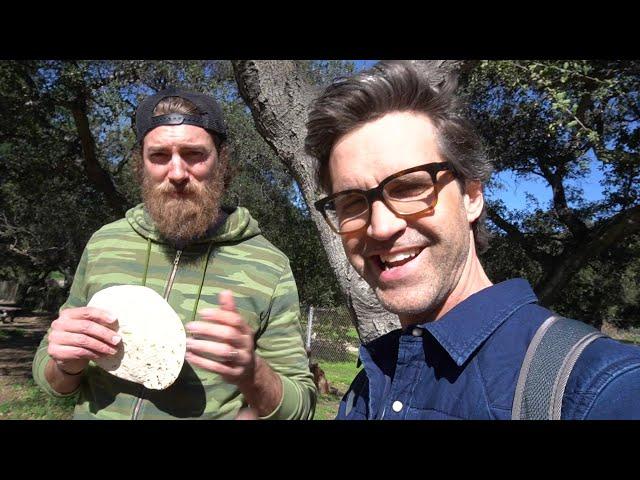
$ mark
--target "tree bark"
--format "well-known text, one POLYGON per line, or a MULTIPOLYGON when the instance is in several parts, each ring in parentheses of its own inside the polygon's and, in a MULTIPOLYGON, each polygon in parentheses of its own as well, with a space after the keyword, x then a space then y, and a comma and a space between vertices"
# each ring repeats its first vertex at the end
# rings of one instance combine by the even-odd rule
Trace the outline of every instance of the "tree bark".
MULTIPOLYGON (((315 87, 306 82, 293 61, 262 61, 249 60, 232 62, 237 83, 242 97, 251 110, 257 129, 298 182, 317 228, 331 265, 346 299, 355 325, 362 341, 366 343, 399 326, 397 317, 386 312, 380 305, 368 286, 351 267, 346 258, 340 240, 326 225, 321 216, 311 205, 322 193, 315 177, 315 160, 305 154, 303 149, 308 108, 316 93, 315 87)), ((588 228, 567 206, 561 183, 548 172, 542 174, 553 187, 556 212, 577 240, 571 245, 566 245, 563 254, 553 256, 539 249, 516 228, 491 209, 489 213, 493 221, 519 242, 531 257, 541 263, 545 272, 535 289, 542 303, 547 305, 554 302, 564 286, 587 261, 596 257, 616 242, 640 230, 640 205, 628 208, 595 228, 588 228)), ((477 65, 478 61, 432 60, 433 61, 413 61, 419 68, 430 71, 433 86, 437 86, 447 74, 464 76, 477 65)))
POLYGON ((315 176, 315 160, 304 152, 308 107, 316 93, 314 87, 307 82, 293 61, 247 61, 233 61, 234 72, 241 96, 251 110, 257 129, 298 183, 319 233, 330 263, 345 297, 354 324, 362 342, 366 343, 400 326, 397 316, 383 309, 369 287, 353 269, 346 258, 340 238, 331 231, 320 214, 313 207, 313 203, 323 194, 315 176))

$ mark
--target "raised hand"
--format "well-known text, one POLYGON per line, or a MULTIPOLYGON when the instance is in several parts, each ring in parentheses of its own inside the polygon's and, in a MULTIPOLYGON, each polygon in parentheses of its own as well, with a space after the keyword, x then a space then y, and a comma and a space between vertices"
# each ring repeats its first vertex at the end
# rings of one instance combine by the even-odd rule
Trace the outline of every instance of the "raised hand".
POLYGON ((188 323, 185 328, 190 336, 186 339, 187 353, 185 358, 190 364, 212 372, 218 373, 226 382, 237 385, 253 382, 256 359, 254 349, 253 331, 238 313, 230 290, 225 290, 219 294, 220 309, 204 309, 199 312, 201 320, 188 323))

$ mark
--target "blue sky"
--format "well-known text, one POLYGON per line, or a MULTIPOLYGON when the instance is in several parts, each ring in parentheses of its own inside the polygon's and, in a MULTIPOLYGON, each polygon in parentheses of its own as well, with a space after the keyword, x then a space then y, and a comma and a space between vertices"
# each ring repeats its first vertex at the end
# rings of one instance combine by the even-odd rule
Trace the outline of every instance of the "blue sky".
MULTIPOLYGON (((515 177, 513 173, 509 171, 505 171, 494 175, 497 180, 504 185, 503 189, 492 191, 486 191, 485 193, 489 199, 501 199, 509 209, 527 210, 531 210, 534 205, 531 205, 527 197, 527 193, 531 194, 539 202, 541 207, 547 207, 552 198, 552 192, 550 187, 541 177, 539 180, 534 178, 524 180, 515 177)), ((571 185, 582 189, 583 193, 583 198, 588 201, 595 201, 603 199, 602 193, 603 189, 600 183, 602 176, 602 172, 598 169, 596 164, 592 162, 590 171, 588 175, 578 181, 573 182, 571 185)))

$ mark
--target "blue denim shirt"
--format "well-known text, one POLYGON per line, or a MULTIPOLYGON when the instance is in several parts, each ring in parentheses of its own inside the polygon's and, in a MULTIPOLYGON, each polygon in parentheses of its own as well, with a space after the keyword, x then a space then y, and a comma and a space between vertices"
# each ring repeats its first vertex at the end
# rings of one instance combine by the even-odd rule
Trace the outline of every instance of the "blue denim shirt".
MULTIPOLYGON (((360 358, 364 366, 343 398, 336 419, 510 419, 515 389, 521 365, 530 341, 538 328, 553 313, 537 304, 537 297, 524 279, 513 279, 489 287, 469 297, 438 320, 391 332, 360 348, 360 358)), ((583 351, 570 376, 563 401, 562 419, 640 419, 640 348, 604 337, 594 341, 583 351)))

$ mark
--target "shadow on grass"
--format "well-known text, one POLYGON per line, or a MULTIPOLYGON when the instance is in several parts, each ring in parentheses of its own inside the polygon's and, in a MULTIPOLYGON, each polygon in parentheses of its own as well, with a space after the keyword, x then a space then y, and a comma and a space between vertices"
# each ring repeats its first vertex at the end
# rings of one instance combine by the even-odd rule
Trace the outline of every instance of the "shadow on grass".
POLYGON ((0 403, 0 419, 18 419, 23 420, 32 419, 63 420, 72 418, 76 397, 60 398, 50 397, 44 392, 31 380, 21 380, 15 379, 10 383, 11 379, 6 378, 0 387, 3 391, 0 403))

